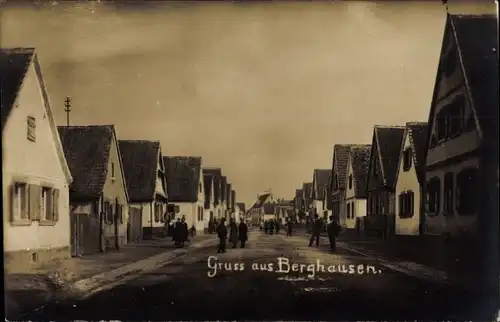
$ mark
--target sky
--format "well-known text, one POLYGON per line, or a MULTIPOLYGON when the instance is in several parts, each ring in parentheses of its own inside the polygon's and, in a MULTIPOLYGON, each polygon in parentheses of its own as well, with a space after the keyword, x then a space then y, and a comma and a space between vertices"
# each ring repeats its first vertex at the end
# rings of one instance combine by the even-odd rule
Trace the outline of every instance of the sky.
MULTIPOLYGON (((377 2, 347 1, 304 3, 167 3, 158 1, 141 3, 108 3, 96 1, 61 2, 37 1, 13 5, 4 0, 0 18, 0 46, 5 47, 36 47, 57 125, 65 125, 64 99, 68 95, 72 100, 71 125, 115 124, 119 139, 160 140, 163 155, 202 156, 203 166, 220 167, 236 191, 237 200, 250 204, 259 192, 270 188, 278 198, 292 199, 302 183, 312 181, 313 169, 331 169, 334 144, 370 144, 374 124, 401 125, 409 121, 427 121, 446 16, 440 1, 377 2)), ((474 2, 448 1, 451 13, 470 13, 495 12, 492 1, 474 2)))

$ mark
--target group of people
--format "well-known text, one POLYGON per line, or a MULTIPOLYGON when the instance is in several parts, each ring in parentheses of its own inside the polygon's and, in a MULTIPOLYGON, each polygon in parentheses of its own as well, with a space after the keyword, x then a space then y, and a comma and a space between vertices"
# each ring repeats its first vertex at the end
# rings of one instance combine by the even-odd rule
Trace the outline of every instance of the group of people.
POLYGON ((239 241, 241 248, 245 248, 245 244, 248 239, 248 227, 244 220, 240 221, 239 225, 237 225, 235 220, 231 219, 227 228, 226 223, 226 219, 223 217, 216 227, 216 231, 219 239, 219 243, 217 252, 222 253, 226 252, 226 242, 229 238, 229 240, 232 244, 232 248, 236 248, 239 241), (229 228, 229 237, 228 235, 228 227, 229 228))
MULTIPOLYGON (((323 231, 324 227, 323 221, 319 217, 316 213, 313 220, 311 223, 311 235, 309 243, 309 247, 312 247, 313 242, 315 241, 317 247, 319 247, 319 243, 321 232, 323 231)), ((330 220, 326 227, 330 245, 331 250, 334 251, 336 250, 336 239, 340 233, 341 229, 340 225, 335 221, 333 216, 330 216, 330 220)))
POLYGON ((185 242, 189 242, 189 235, 191 232, 191 236, 194 237, 196 231, 194 225, 189 229, 187 224, 185 220, 185 215, 181 218, 177 218, 177 222, 173 219, 175 218, 171 218, 167 229, 167 235, 172 237, 172 239, 177 247, 184 247, 185 242))
MULTIPOLYGON (((260 229, 261 231, 264 230, 264 233, 267 234, 273 235, 274 233, 279 234, 279 233, 281 226, 278 220, 272 219, 268 220, 265 220, 262 224, 261 222, 260 229)), ((287 229, 286 235, 288 236, 292 236, 292 232, 293 224, 291 217, 287 221, 286 225, 287 229)))

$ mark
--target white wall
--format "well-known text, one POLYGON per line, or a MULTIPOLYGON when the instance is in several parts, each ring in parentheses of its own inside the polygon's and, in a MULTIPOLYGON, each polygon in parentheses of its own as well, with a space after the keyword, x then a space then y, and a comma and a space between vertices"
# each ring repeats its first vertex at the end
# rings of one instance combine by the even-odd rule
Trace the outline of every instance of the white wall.
MULTIPOLYGON (((395 197, 396 208, 395 209, 395 233, 398 235, 419 235, 420 211, 420 203, 421 199, 420 188, 413 158, 411 167, 408 171, 404 171, 404 165, 403 158, 401 155, 401 161, 399 167, 399 171, 396 184, 395 197), (399 200, 399 196, 401 192, 412 191, 414 194, 414 199, 413 216, 410 218, 401 218, 399 215, 401 206, 399 200)), ((412 148, 410 140, 410 136, 406 133, 405 138, 404 147, 403 151, 408 148, 412 148)), ((412 150, 412 155, 415 153, 412 150)))
POLYGON ((3 206, 4 228, 4 248, 5 252, 21 250, 60 247, 68 247, 70 243, 69 201, 68 184, 61 162, 58 157, 56 141, 59 133, 54 133, 50 127, 50 123, 41 94, 41 89, 38 82, 33 65, 28 68, 27 76, 21 88, 19 97, 9 116, 2 133, 3 155, 3 206), (10 187, 12 182, 17 178, 30 184, 38 184, 47 183, 60 190, 59 203, 59 220, 52 226, 42 226, 38 222, 24 221, 22 226, 13 226, 10 220, 11 216, 10 187), (36 142, 28 141, 27 136, 27 116, 35 117, 36 123, 36 142))

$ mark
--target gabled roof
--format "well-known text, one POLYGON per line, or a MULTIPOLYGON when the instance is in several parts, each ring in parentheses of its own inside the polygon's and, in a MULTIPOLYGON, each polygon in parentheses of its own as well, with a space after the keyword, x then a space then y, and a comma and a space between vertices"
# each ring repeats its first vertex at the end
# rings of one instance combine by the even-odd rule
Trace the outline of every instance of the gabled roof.
MULTIPOLYGON (((374 139, 376 143, 378 154, 373 156, 371 152, 370 158, 377 158, 379 162, 383 181, 385 186, 394 187, 395 183, 395 179, 398 171, 399 160, 401 155, 401 148, 404 143, 403 138, 405 130, 405 127, 401 126, 395 126, 375 125, 374 130, 374 139)), ((372 152, 375 150, 372 145, 372 152)))
POLYGON ((213 189, 213 181, 214 177, 212 175, 206 174, 205 175, 205 171, 202 172, 204 172, 203 176, 204 184, 204 191, 205 197, 204 208, 209 210, 210 206, 210 202, 212 197, 213 189))
POLYGON ((406 128, 405 135, 403 141, 403 145, 401 151, 400 163, 402 159, 402 154, 404 150, 404 141, 408 135, 413 154, 412 154, 418 180, 421 185, 425 182, 426 151, 426 147, 428 130, 428 122, 406 122, 406 128))
MULTIPOLYGON (((328 184, 331 173, 331 169, 314 169, 313 176, 313 188, 316 194, 316 200, 324 200, 325 197, 323 188, 325 184, 328 184)), ((311 190, 311 194, 312 196, 312 192, 311 190)))
POLYGON ((207 168, 203 168, 203 174, 211 175, 213 177, 214 193, 214 204, 216 205, 220 203, 221 201, 221 182, 222 172, 221 168, 211 168, 205 167, 207 168))
POLYGON ((0 113, 2 137, 4 128, 17 99, 22 87, 30 66, 33 65, 40 87, 42 97, 51 132, 51 136, 55 146, 57 155, 67 182, 71 183, 73 179, 69 166, 65 158, 63 148, 58 133, 56 124, 54 120, 47 91, 38 59, 34 48, 2 48, 0 51, 0 113))
POLYGON ((85 126, 59 126, 58 131, 63 147, 65 156, 74 179, 70 187, 70 197, 74 200, 92 200, 100 197, 106 181, 109 164, 112 143, 115 142, 118 152, 121 171, 119 175, 121 175, 124 183, 125 193, 129 201, 128 192, 126 188, 126 180, 123 172, 123 165, 120 150, 113 125, 87 125, 85 126))
POLYGON ((347 174, 347 163, 351 144, 335 144, 334 146, 332 170, 332 177, 333 179, 333 174, 337 173, 338 184, 340 189, 345 189, 346 178, 347 174))
POLYGON ((245 212, 246 210, 246 208, 245 203, 241 202, 237 202, 236 204, 237 204, 239 209, 241 210, 239 211, 245 212))
MULTIPOLYGON (((441 55, 443 55, 444 41, 450 33, 458 50, 460 65, 465 83, 468 96, 476 122, 480 138, 489 137, 494 142, 498 137, 498 51, 497 17, 493 15, 447 15, 441 55)), ((429 128, 432 129, 434 121, 435 108, 439 85, 442 66, 444 59, 441 59, 438 67, 429 117, 429 128)), ((426 150, 430 147, 427 139, 426 150)))
POLYGON ((164 163, 161 156, 160 145, 159 141, 135 140, 118 140, 127 187, 130 199, 130 202, 146 202, 155 200, 156 188, 156 181, 158 177, 158 171, 163 169, 158 169, 158 163, 164 163))
POLYGON ((353 181, 355 188, 355 198, 366 198, 366 184, 367 180, 370 161, 371 145, 356 145, 351 147, 349 157, 349 161, 351 165, 353 172, 353 181))
POLYGON ((198 199, 198 192, 200 181, 201 183, 200 173, 202 158, 193 156, 165 156, 164 160, 167 182, 167 193, 169 197, 169 202, 196 202, 198 199))

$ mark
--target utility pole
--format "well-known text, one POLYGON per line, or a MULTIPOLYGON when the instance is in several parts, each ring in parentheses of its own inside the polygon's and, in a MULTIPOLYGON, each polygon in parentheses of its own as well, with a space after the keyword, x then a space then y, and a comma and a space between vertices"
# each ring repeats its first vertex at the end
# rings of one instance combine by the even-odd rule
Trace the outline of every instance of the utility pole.
POLYGON ((65 102, 65 107, 64 111, 66 112, 67 120, 67 125, 68 127, 70 123, 69 121, 69 117, 71 110, 71 99, 68 97, 66 97, 65 102))

